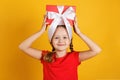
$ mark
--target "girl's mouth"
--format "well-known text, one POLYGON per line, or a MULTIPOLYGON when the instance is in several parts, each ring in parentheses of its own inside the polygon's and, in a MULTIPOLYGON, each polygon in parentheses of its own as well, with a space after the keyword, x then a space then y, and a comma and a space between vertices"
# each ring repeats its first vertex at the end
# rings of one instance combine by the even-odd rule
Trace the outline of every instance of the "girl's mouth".
POLYGON ((64 46, 66 44, 56 44, 59 46, 64 46))

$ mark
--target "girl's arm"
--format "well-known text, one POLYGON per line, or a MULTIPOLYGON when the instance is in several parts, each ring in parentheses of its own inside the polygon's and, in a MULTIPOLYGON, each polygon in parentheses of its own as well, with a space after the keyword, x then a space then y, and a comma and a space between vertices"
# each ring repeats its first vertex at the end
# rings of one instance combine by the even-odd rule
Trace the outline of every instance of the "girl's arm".
POLYGON ((95 56, 96 55, 101 52, 101 48, 89 38, 79 30, 76 18, 75 20, 74 25, 74 30, 77 35, 88 45, 89 49, 90 50, 82 51, 79 53, 79 60, 82 61, 83 61, 90 58, 95 56))
POLYGON ((40 31, 34 34, 25 40, 19 45, 19 49, 20 49, 26 53, 27 54, 33 57, 33 58, 40 59, 42 56, 42 51, 32 48, 31 47, 32 43, 38 38, 42 35, 46 28, 46 22, 45 24, 46 18, 46 17, 45 15, 42 27, 40 31))

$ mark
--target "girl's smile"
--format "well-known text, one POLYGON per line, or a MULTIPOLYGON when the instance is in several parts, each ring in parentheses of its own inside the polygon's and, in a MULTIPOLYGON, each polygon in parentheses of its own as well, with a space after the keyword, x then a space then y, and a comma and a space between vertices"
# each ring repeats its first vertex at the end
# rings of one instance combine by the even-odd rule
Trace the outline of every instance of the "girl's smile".
POLYGON ((65 44, 56 44, 59 46, 65 46, 65 44))

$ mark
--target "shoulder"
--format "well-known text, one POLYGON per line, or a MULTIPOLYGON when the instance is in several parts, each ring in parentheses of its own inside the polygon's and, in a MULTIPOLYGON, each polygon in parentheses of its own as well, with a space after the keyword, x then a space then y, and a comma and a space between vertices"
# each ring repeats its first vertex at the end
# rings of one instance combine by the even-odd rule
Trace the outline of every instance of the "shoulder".
POLYGON ((42 50, 42 55, 44 55, 50 52, 51 51, 46 50, 42 50))
POLYGON ((41 58, 42 60, 44 56, 50 52, 51 51, 46 50, 42 50, 42 58, 41 58))
POLYGON ((81 52, 77 51, 72 51, 74 52, 69 52, 69 54, 70 58, 76 61, 78 65, 82 62, 80 61, 79 57, 79 53, 81 52))

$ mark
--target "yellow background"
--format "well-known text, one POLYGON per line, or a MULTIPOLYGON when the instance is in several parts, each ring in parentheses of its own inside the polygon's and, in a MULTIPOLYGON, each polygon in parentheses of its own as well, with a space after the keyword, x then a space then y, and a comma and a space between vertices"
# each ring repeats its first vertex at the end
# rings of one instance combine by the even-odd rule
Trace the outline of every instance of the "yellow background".
MULTIPOLYGON (((0 80, 42 80, 43 78, 43 69, 42 65, 39 60, 37 60, 28 56, 18 49, 18 45, 25 39, 36 32, 40 30, 42 22, 46 4, 63 5, 73 5, 77 7, 77 12, 78 22, 80 30, 88 36, 94 41, 102 48, 102 52, 100 54, 93 58, 85 61, 78 67, 78 72, 79 80, 120 80, 120 36, 119 38, 120 30, 120 21, 120 0, 1 0, 0 3, 0 80)), ((34 42, 32 46, 35 48, 42 49, 47 49, 51 50, 47 35, 47 30, 41 37, 34 42)), ((74 34, 74 40, 73 38, 74 45, 74 49, 77 50, 84 50, 88 49, 86 45, 79 38, 79 37, 74 34)))

